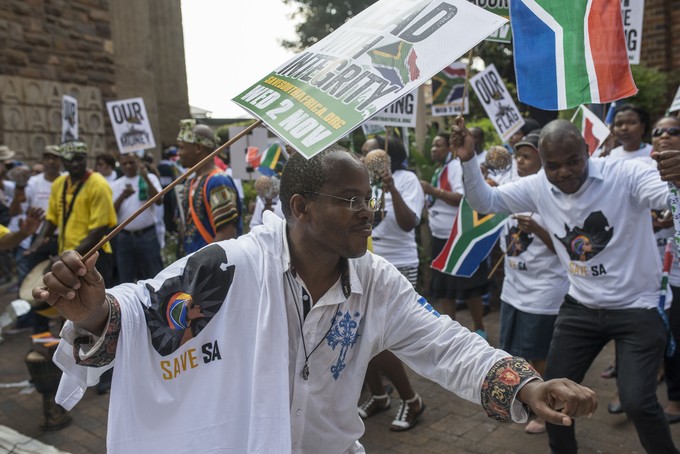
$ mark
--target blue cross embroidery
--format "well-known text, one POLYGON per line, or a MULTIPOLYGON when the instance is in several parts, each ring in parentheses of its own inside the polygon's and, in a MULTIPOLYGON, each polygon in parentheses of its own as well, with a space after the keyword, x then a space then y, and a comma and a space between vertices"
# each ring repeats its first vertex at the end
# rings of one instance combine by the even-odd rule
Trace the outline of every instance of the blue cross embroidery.
POLYGON ((336 346, 340 345, 340 354, 336 363, 330 369, 333 377, 336 381, 346 366, 345 361, 347 350, 355 344, 360 335, 357 332, 358 322, 356 321, 360 316, 360 312, 355 312, 353 318, 348 311, 344 315, 339 310, 334 317, 331 329, 326 337, 329 346, 335 351, 336 346), (338 317, 342 318, 337 322, 338 317))

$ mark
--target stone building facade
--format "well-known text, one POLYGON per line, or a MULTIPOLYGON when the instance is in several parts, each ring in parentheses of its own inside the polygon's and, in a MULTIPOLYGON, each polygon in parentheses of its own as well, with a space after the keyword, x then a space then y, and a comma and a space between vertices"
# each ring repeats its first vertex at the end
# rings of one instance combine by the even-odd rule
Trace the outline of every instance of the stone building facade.
MULTIPOLYGON (((665 72, 676 75, 680 74, 680 0, 645 0, 645 7, 641 53, 641 63, 647 66, 655 67, 665 72)), ((677 77, 674 83, 680 83, 677 77)))
POLYGON ((59 143, 61 135, 61 102, 63 94, 70 95, 78 99, 79 137, 91 147, 90 157, 102 152, 116 152, 115 142, 105 103, 110 100, 140 97, 144 100, 157 145, 175 143, 178 119, 189 117, 188 95, 184 57, 180 0, 0 0, 0 129, 0 142, 17 151, 17 159, 30 162, 40 158, 45 145, 59 143))

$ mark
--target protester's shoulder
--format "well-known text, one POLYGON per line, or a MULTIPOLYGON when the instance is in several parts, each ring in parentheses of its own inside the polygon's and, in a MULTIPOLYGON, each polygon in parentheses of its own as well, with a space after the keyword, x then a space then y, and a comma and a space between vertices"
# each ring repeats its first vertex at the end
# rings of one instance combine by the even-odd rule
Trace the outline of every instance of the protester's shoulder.
POLYGON ((420 186, 420 180, 417 175, 413 172, 409 170, 403 170, 399 169, 393 173, 393 177, 395 181, 395 184, 416 185, 420 186))
POLYGON ((42 179, 43 181, 44 179, 44 174, 40 173, 40 174, 30 176, 27 182, 26 186, 29 187, 35 187, 35 186, 40 184, 42 179))
POLYGON ((208 187, 212 188, 220 186, 226 186, 235 189, 235 185, 233 179, 224 173, 220 172, 213 175, 209 178, 207 183, 208 187))
POLYGON ((601 171, 603 175, 619 175, 623 176, 635 174, 642 172, 657 172, 656 165, 652 159, 647 157, 643 158, 625 159, 614 159, 610 157, 600 157, 598 158, 591 158, 590 163, 601 171))
POLYGON ((87 179, 87 182, 92 186, 99 186, 104 187, 102 186, 110 187, 109 183, 108 182, 104 176, 97 172, 91 172, 91 173, 87 179))
POLYGON ((68 178, 68 172, 57 177, 54 181, 52 187, 53 190, 64 185, 68 178))
POLYGON ((367 252, 362 256, 354 259, 350 259, 359 275, 360 279, 375 279, 379 276, 380 285, 388 287, 398 280, 402 275, 395 266, 383 257, 371 252, 367 252))

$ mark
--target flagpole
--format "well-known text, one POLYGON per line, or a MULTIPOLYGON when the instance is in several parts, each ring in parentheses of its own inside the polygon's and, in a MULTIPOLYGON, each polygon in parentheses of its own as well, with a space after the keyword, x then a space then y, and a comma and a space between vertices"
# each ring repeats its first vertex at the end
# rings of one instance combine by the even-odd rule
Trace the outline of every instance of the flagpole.
POLYGON ((581 110, 582 109, 582 105, 579 105, 579 106, 574 113, 570 120, 570 123, 573 123, 578 114, 581 110))
POLYGON ((468 94, 469 86, 469 76, 473 57, 473 53, 474 47, 469 50, 468 56, 468 61, 466 67, 466 71, 464 85, 463 97, 461 103, 461 114, 463 113, 465 106, 465 102, 468 94))
MULTIPOLYGON (((468 61, 466 67, 466 71, 464 83, 464 88, 460 111, 459 117, 463 117, 463 114, 465 106, 465 100, 466 100, 469 87, 469 77, 474 47, 469 50, 468 56, 468 61)), ((456 149, 452 153, 452 160, 456 160, 456 149)), ((456 121, 454 119, 454 124, 456 121)))
POLYGON ((84 255, 83 262, 89 258, 105 244, 115 236, 126 226, 140 214, 180 183, 182 182, 190 175, 214 158, 218 154, 230 146, 238 140, 249 133, 255 128, 262 124, 262 120, 258 120, 216 149, 198 163, 181 175, 175 180, 154 196, 148 200, 138 209, 103 238, 84 255))

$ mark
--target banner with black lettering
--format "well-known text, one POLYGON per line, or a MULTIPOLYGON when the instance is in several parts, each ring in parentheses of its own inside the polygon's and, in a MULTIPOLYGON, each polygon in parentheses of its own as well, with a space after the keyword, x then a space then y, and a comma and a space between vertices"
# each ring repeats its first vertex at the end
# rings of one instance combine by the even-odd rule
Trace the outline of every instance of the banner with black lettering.
POLYGON ((145 107, 144 102, 142 98, 127 99, 107 102, 106 105, 113 128, 120 154, 130 153, 138 150, 142 150, 156 147, 153 134, 145 107))
POLYGON ((419 101, 418 96, 418 90, 416 89, 392 103, 384 109, 376 114, 366 121, 366 124, 374 124, 383 126, 406 127, 410 127, 415 128, 416 124, 416 116, 417 106, 419 101))
POLYGON ((490 64, 484 71, 479 73, 470 79, 470 82, 485 111, 493 124, 499 136, 505 142, 524 125, 524 121, 516 105, 494 65, 490 64))
POLYGON ((621 0, 621 5, 623 25, 630 64, 640 64, 640 52, 641 46, 644 11, 644 0, 621 0))
POLYGON ((307 157, 311 157, 338 140, 391 103, 409 93, 507 22, 506 19, 477 7, 466 0, 380 0, 350 20, 327 37, 296 56, 235 97, 234 101, 260 119, 279 136, 307 157))
POLYGON ((79 136, 78 131, 78 103, 76 98, 68 95, 63 95, 62 100, 62 121, 61 142, 64 142, 78 140, 79 136))

